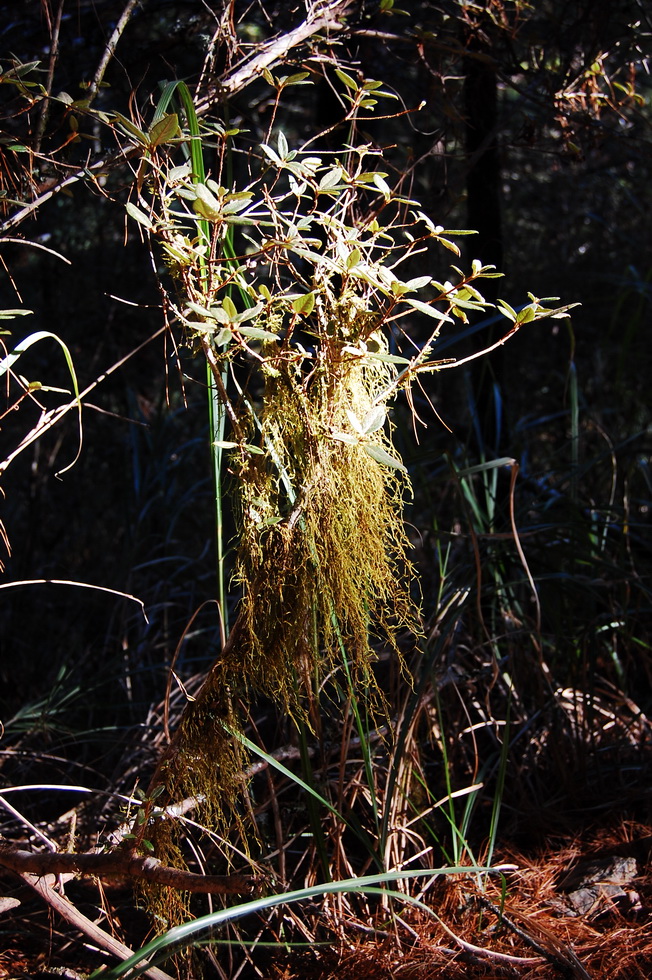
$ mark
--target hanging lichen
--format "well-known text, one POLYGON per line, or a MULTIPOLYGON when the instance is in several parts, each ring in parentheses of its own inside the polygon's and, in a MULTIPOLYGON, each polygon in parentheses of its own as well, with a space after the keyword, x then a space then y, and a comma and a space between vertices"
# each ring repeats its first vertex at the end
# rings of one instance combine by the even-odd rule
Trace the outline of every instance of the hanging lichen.
MULTIPOLYGON (((244 191, 228 188, 205 175, 199 126, 186 86, 172 83, 164 92, 179 91, 188 124, 190 160, 175 167, 171 160, 180 124, 175 115, 168 127, 171 140, 151 137, 164 117, 157 113, 139 176, 138 202, 127 204, 128 213, 162 249, 175 289, 166 293, 166 307, 182 327, 185 341, 206 357, 214 406, 231 431, 214 439, 215 454, 227 453, 238 517, 236 578, 242 593, 237 621, 195 700, 190 701, 150 784, 165 806, 190 797, 208 824, 223 828, 239 818, 245 766, 238 737, 242 724, 240 708, 260 693, 302 724, 317 724, 319 687, 327 674, 350 696, 354 689, 370 714, 383 710, 373 671, 375 643, 380 640, 400 657, 397 636, 406 629, 417 633, 419 615, 411 594, 411 569, 403 520, 403 499, 409 488, 408 474, 392 443, 389 407, 421 371, 452 366, 431 357, 442 323, 466 322, 466 311, 487 308, 476 281, 497 275, 474 259, 470 275, 454 269, 456 283, 434 281, 428 273, 403 281, 395 269, 435 242, 460 255, 451 233, 437 226, 412 202, 393 194, 382 171, 368 167, 369 147, 348 146, 343 162, 327 162, 305 150, 291 150, 282 132, 276 146, 261 144, 261 176, 244 191), (430 335, 418 345, 410 340, 401 320, 416 315, 431 325, 430 335), (401 351, 401 339, 408 339, 410 357, 401 351), (238 243, 234 234, 236 224, 245 229, 238 243)), ((178 861, 177 825, 162 812, 147 832, 160 858, 178 861)), ((376 82, 360 83, 341 72, 352 119, 370 95, 392 97, 376 82)), ((564 312, 545 310, 533 296, 531 304, 518 312, 502 303, 512 334, 523 322, 564 312)), ((226 156, 230 134, 214 123, 210 130, 226 156)))

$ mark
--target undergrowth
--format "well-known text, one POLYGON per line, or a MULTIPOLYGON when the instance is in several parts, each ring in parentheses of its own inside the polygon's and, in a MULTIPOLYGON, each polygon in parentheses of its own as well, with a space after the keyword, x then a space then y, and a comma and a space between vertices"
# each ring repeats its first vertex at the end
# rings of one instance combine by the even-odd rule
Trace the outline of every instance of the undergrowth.
MULTIPOLYGON (((146 898, 160 936, 125 966, 102 976, 138 976, 143 958, 176 956, 179 971, 192 971, 183 951, 194 943, 202 947, 204 970, 235 978, 252 969, 264 943, 280 976, 287 950, 311 947, 307 969, 353 975, 347 959, 356 935, 375 943, 368 975, 419 976, 458 960, 488 970, 493 948, 500 968, 578 970, 574 953, 526 918, 534 906, 555 926, 545 887, 529 883, 527 862, 539 841, 572 839, 574 809, 600 814, 625 801, 645 813, 648 801, 639 783, 648 772, 650 557, 648 431, 610 433, 585 407, 572 336, 565 379, 511 428, 512 455, 497 458, 482 441, 486 420, 471 417, 467 444, 449 440, 446 453, 415 447, 411 431, 447 391, 443 377, 477 355, 454 357, 491 307, 481 295, 497 270, 471 258, 444 281, 402 271, 426 269, 442 247, 462 262, 458 237, 469 233, 436 226, 417 202, 393 190, 380 153, 358 137, 379 100, 392 104, 393 93, 377 81, 334 71, 350 134, 345 148, 333 154, 289 138, 280 124, 286 89, 308 83, 309 72, 264 77, 273 95, 272 125, 262 141, 222 122, 201 120, 185 83, 165 84, 150 122, 81 106, 92 120, 122 139, 133 169, 126 205, 122 188, 109 190, 149 249, 172 348, 182 351, 178 363, 204 359, 213 478, 217 587, 181 624, 195 592, 183 579, 200 561, 177 548, 180 511, 206 494, 207 478, 197 478, 196 443, 187 473, 174 473, 188 495, 165 497, 170 486, 169 460, 178 455, 162 433, 164 463, 143 469, 133 448, 135 573, 149 534, 152 506, 176 511, 155 551, 142 557, 156 631, 122 613, 112 627, 122 652, 109 666, 130 705, 117 726, 85 725, 89 676, 102 680, 87 651, 46 697, 36 696, 6 720, 3 762, 16 777, 5 795, 21 793, 21 778, 43 764, 38 752, 43 739, 53 756, 62 785, 55 791, 87 793, 85 843, 155 854, 172 865, 255 873, 261 892, 249 903, 216 909, 213 897, 191 899, 164 888, 146 898), (112 763, 112 779, 89 757, 80 765, 85 784, 66 788, 69 744, 86 740, 112 763), (164 651, 167 693, 153 649, 164 651), (516 905, 514 930, 501 915, 516 905)), ((567 315, 531 295, 522 309, 498 301, 504 323, 500 344, 538 321, 567 315)), ((2 471, 67 413, 78 411, 89 389, 80 392, 67 347, 62 344, 75 395, 58 411, 47 411, 8 456, 2 471)), ((53 336, 36 331, 0 362, 0 371, 12 378, 13 408, 45 386, 31 384, 12 370, 31 345, 53 336)), ((37 805, 9 809, 8 830, 34 829, 62 841, 64 829, 58 818, 38 828, 37 805)))

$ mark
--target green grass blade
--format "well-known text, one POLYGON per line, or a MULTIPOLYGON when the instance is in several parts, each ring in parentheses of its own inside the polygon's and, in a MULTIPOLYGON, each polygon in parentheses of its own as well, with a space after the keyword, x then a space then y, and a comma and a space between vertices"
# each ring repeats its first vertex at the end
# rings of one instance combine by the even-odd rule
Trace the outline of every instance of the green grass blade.
POLYGON ((90 980, 132 980, 141 975, 156 962, 171 955, 172 949, 190 945, 206 932, 228 922, 281 905, 305 901, 328 894, 357 893, 390 896, 420 907, 430 915, 434 914, 432 908, 404 893, 378 887, 393 882, 443 875, 501 873, 500 868, 490 869, 478 866, 457 866, 450 868, 433 868, 414 871, 397 871, 317 885, 286 893, 266 896, 195 919, 169 930, 166 934, 155 939, 117 967, 106 972, 99 970, 92 974, 90 980))

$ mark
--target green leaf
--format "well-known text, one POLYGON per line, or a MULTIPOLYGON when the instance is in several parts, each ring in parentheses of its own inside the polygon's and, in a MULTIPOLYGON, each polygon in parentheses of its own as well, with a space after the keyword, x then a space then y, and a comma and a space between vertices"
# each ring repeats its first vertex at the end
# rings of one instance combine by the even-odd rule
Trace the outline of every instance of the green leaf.
POLYGON ((278 138, 278 148, 279 154, 282 159, 286 158, 288 155, 289 149, 287 141, 285 134, 281 131, 279 131, 278 138))
POLYGON ((368 435, 382 428, 386 419, 386 408, 382 405, 378 405, 371 408, 365 415, 362 421, 362 429, 364 434, 368 435))
POLYGON ((497 299, 497 304, 500 310, 504 315, 515 323, 517 322, 517 314, 515 310, 505 301, 501 299, 497 299))
POLYGON ((336 76, 353 92, 357 92, 359 87, 357 82, 348 74, 341 69, 336 67, 335 72, 336 76))
POLYGON ((310 76, 310 72, 302 72, 296 73, 285 78, 280 79, 283 85, 283 86, 296 85, 301 83, 305 84, 305 79, 308 79, 310 76))
POLYGON ((360 263, 361 258, 361 254, 359 248, 353 248, 346 260, 346 268, 349 270, 353 268, 360 263))
POLYGON ((414 278, 409 280, 404 284, 407 288, 411 290, 416 289, 420 289, 430 284, 431 280, 431 277, 426 275, 414 278))
POLYGON ((229 320, 235 320, 237 316, 237 309, 231 297, 227 295, 224 298, 222 302, 222 306, 225 312, 229 318, 229 320))
POLYGON ((382 178, 386 178, 388 176, 388 172, 373 171, 368 172, 364 172, 358 175, 355 179, 356 183, 373 183, 377 175, 382 178))
POLYGON ((274 149, 265 143, 261 143, 261 148, 264 154, 277 166, 281 167, 283 162, 279 156, 274 149))
POLYGON ((25 309, 7 309, 5 310, 0 310, 0 320, 5 319, 9 319, 14 318, 18 316, 28 315, 33 314, 33 311, 25 309))
POLYGON ((369 351, 367 355, 370 358, 386 363, 401 365, 407 365, 411 363, 409 359, 404 357, 383 352, 375 352, 369 351))
POLYGON ((175 112, 163 116, 163 118, 153 125, 150 129, 148 135, 149 142, 151 146, 157 146, 165 144, 178 136, 180 131, 178 116, 175 112))
POLYGON ((265 340, 274 341, 279 339, 278 335, 262 328, 250 326, 251 327, 242 327, 238 325, 237 328, 238 332, 245 337, 257 340, 265 340))
POLYGON ((433 318, 443 322, 452 322, 451 317, 445 314, 428 304, 411 298, 407 298, 403 301, 408 304, 420 312, 433 318))
POLYGON ((318 186, 318 191, 323 192, 334 189, 334 188, 342 183, 342 170, 338 167, 334 167, 321 177, 318 186))
POLYGON ((237 213, 245 209, 249 204, 254 196, 252 192, 242 192, 236 195, 230 195, 222 208, 222 214, 225 215, 237 213))
POLYGON ((354 445, 358 444, 359 438, 349 433, 346 433, 337 431, 331 433, 331 437, 336 440, 349 445, 354 445))
POLYGON ((191 165, 189 161, 185 163, 171 168, 166 176, 169 183, 175 183, 189 178, 191 174, 191 165))
POLYGON ((363 435, 364 433, 363 427, 356 415, 352 411, 347 409, 346 414, 352 427, 359 435, 363 435))
POLYGON ((194 189, 196 197, 192 207, 199 216, 207 220, 218 220, 222 215, 222 206, 220 202, 205 184, 199 182, 194 185, 194 189))
POLYGON ((215 310, 212 310, 193 302, 194 301, 188 301, 187 306, 190 310, 200 316, 206 317, 210 319, 217 319, 215 312, 215 310))
MULTIPOLYGON (((264 307, 263 302, 259 302, 245 310, 237 316, 237 323, 239 324, 249 319, 256 317, 261 312, 264 307)), ((249 297, 245 294, 246 301, 249 301, 249 297)))
POLYGON ((257 454, 264 455, 264 450, 254 445, 248 444, 241 444, 236 442, 224 440, 217 440, 212 443, 215 447, 223 449, 229 449, 240 448, 252 453, 257 454))
POLYGON ((127 118, 118 112, 112 112, 112 120, 117 123, 118 127, 123 130, 126 134, 145 146, 149 144, 148 136, 127 118))
POLYGON ((152 222, 148 215, 141 210, 131 202, 127 202, 125 208, 129 216, 147 229, 151 231, 154 227, 152 222))
POLYGON ((525 324, 535 319, 536 313, 536 309, 534 305, 530 305, 525 307, 519 312, 515 321, 517 325, 525 324))
POLYGON ((452 251, 455 255, 460 256, 461 252, 459 248, 455 243, 444 237, 440 235, 435 235, 440 244, 450 251, 452 251))
POLYGON ((363 443, 363 450, 373 459, 380 464, 394 468, 407 474, 407 469, 400 460, 392 456, 381 446, 375 443, 363 443))
POLYGON ((299 297, 292 302, 292 308, 295 313, 305 316, 309 316, 312 312, 315 306, 315 294, 311 292, 299 297))
POLYGON ((374 176, 373 182, 385 197, 387 200, 391 195, 391 190, 384 178, 380 176, 380 173, 375 173, 374 176))

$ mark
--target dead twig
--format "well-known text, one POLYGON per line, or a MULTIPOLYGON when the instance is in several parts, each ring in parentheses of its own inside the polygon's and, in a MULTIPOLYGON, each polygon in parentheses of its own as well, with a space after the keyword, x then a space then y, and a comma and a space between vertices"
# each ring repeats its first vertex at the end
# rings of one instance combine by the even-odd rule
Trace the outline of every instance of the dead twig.
POLYGON ((118 42, 127 25, 136 6, 141 0, 129 0, 109 39, 106 46, 101 59, 89 88, 89 102, 94 99, 98 91, 109 63, 114 54, 118 42))
POLYGON ((121 876, 167 886, 178 890, 199 893, 242 895, 251 893, 255 885, 255 877, 244 875, 204 875, 163 865, 156 857, 136 855, 132 851, 117 849, 108 853, 60 853, 27 851, 5 842, 0 844, 0 864, 22 876, 29 874, 40 876, 72 873, 102 877, 121 876))

